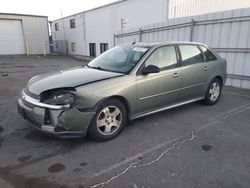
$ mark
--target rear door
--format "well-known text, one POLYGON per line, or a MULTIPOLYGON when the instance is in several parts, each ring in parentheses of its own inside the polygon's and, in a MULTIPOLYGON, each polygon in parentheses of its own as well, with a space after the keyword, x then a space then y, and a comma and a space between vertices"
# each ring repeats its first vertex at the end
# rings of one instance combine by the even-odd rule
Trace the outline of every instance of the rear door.
POLYGON ((137 76, 137 114, 138 114, 154 110, 176 103, 179 99, 179 90, 181 86, 181 69, 182 68, 178 67, 176 52, 175 48, 176 49, 174 45, 166 45, 168 46, 163 46, 156 49, 146 60, 142 68, 150 65, 154 65, 160 68, 160 73, 154 73, 143 75, 139 72, 137 76))
POLYGON ((195 45, 183 44, 179 44, 181 45, 178 45, 181 58, 182 83, 181 96, 181 101, 185 101, 199 98, 204 97, 204 88, 207 81, 209 77, 210 71, 209 63, 205 62, 204 55, 200 49, 195 45))

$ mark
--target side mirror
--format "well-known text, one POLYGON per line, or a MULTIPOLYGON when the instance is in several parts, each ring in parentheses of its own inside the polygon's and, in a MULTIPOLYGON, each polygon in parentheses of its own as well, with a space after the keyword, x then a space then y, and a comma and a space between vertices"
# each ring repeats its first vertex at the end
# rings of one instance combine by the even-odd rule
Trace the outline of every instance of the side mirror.
POLYGON ((148 66, 143 68, 141 72, 144 76, 145 75, 151 73, 159 73, 160 72, 160 68, 154 65, 148 65, 148 66))

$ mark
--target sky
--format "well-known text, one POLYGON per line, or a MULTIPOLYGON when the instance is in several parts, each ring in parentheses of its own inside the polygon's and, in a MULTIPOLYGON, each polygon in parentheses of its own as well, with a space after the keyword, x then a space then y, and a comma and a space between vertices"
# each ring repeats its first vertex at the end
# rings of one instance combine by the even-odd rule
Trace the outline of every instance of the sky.
POLYGON ((118 0, 0 0, 2 1, 0 7, 0 13, 7 13, 28 14, 40 15, 49 16, 50 21, 60 18, 63 16, 67 16, 73 14, 87 10, 106 4, 113 2, 118 0))

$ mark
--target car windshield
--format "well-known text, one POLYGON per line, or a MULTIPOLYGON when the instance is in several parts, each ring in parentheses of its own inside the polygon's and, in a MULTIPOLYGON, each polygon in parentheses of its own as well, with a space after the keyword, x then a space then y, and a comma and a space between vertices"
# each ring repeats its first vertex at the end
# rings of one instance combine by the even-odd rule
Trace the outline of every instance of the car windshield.
POLYGON ((93 60, 88 64, 88 67, 108 71, 122 73, 126 74, 130 72, 148 50, 148 48, 135 46, 117 46, 105 52, 104 53, 93 60))

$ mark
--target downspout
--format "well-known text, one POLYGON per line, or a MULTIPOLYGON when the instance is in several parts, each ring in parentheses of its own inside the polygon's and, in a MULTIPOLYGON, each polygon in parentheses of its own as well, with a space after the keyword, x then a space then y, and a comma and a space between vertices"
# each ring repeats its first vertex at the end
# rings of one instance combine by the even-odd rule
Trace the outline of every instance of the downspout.
POLYGON ((140 27, 139 34, 139 42, 142 42, 142 36, 143 32, 141 28, 140 27))
POLYGON ((190 38, 189 39, 191 43, 193 40, 193 35, 195 23, 194 19, 191 20, 190 33, 190 38))

